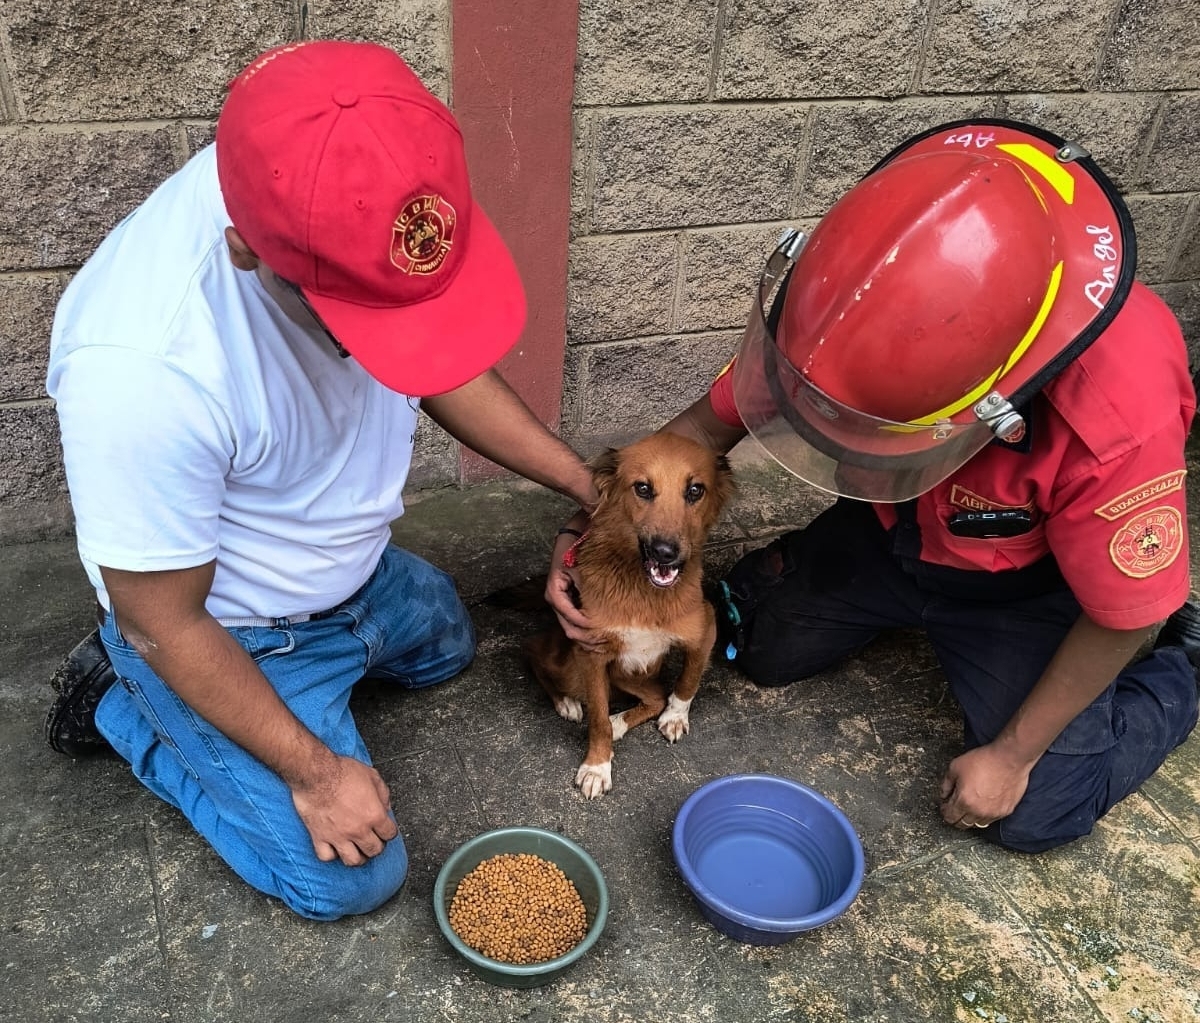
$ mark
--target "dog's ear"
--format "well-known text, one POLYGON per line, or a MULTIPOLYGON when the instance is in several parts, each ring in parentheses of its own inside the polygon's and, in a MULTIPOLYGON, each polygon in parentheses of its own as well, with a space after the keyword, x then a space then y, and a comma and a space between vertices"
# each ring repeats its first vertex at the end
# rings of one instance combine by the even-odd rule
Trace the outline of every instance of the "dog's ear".
POLYGON ((715 515, 719 515, 721 510, 734 495, 737 489, 730 461, 724 454, 718 454, 714 456, 715 472, 715 483, 713 497, 713 504, 716 510, 715 515))
POLYGON ((601 499, 605 499, 611 489, 616 478, 619 466, 619 451, 613 448, 609 448, 589 460, 588 465, 592 473, 594 483, 601 499))

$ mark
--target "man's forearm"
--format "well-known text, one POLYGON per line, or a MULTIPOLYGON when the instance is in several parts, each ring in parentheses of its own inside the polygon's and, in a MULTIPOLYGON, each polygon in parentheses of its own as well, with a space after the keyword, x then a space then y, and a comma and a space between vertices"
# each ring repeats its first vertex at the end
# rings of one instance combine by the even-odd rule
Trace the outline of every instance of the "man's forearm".
POLYGON ((336 768, 336 757, 289 709, 253 661, 216 620, 208 618, 169 636, 145 637, 151 641, 143 655, 149 665, 185 703, 226 736, 278 774, 290 788, 318 789, 336 768))
POLYGON ((1128 663, 1154 627, 1135 630, 1111 630, 1098 625, 1084 613, 1068 633, 1038 682, 994 741, 994 745, 1004 750, 1015 763, 1031 764, 1037 761, 1069 723, 1101 694, 1128 663))
POLYGON ((141 573, 102 568, 101 572, 124 637, 178 697, 220 731, 280 775, 290 787, 320 788, 336 766, 334 754, 295 717, 250 657, 204 607, 215 571, 215 561, 192 568, 161 572, 141 573))
POLYGON ((721 453, 728 453, 748 432, 743 428, 731 426, 720 419, 714 411, 709 396, 705 394, 663 426, 661 432, 670 432, 687 437, 721 453))
POLYGON ((455 391, 422 400, 422 407, 432 419, 458 440, 493 462, 571 498, 589 510, 594 507, 595 497, 590 473, 577 453, 547 429, 522 400, 494 370, 490 370, 455 391))

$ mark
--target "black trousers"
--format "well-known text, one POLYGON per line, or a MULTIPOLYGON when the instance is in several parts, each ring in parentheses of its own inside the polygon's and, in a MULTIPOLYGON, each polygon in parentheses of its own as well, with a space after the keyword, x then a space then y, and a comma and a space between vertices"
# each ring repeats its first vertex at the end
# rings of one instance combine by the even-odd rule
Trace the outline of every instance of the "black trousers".
MULTIPOLYGON (((1023 595, 985 573, 978 573, 979 599, 951 594, 910 572, 895 552, 898 537, 882 529, 870 505, 842 499, 805 527, 745 556, 725 578, 743 623, 735 665, 759 686, 787 685, 831 667, 887 629, 918 627, 928 636, 963 714, 964 742, 967 749, 992 741, 1034 686, 1082 610, 1062 581, 1045 586, 1046 573, 1035 573, 1039 591, 1023 595)), ((1026 794, 1012 815, 987 829, 986 836, 1007 847, 1034 853, 1089 834, 1096 820, 1143 783, 1194 727, 1198 716, 1196 673, 1181 649, 1164 647, 1128 666, 1097 699, 1068 725, 1033 769, 1026 794)))

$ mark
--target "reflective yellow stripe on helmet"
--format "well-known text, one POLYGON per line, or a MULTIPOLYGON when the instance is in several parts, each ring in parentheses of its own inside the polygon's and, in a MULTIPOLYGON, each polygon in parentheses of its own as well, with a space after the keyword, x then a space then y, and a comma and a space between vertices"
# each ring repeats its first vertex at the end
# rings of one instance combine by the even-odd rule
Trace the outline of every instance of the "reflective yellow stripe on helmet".
POLYGON ((1075 185, 1074 178, 1064 166, 1029 143, 1003 143, 996 147, 1025 164, 1041 175, 1065 203, 1073 205, 1075 185))
POLYGON ((925 426, 933 425, 940 420, 946 420, 972 405, 989 392, 997 381, 1012 368, 1026 352, 1041 330, 1053 306, 1059 290, 1063 271, 1063 262, 1059 261, 1051 273, 1046 292, 1035 318, 1004 364, 987 377, 970 392, 950 405, 928 416, 910 421, 912 425, 925 426))

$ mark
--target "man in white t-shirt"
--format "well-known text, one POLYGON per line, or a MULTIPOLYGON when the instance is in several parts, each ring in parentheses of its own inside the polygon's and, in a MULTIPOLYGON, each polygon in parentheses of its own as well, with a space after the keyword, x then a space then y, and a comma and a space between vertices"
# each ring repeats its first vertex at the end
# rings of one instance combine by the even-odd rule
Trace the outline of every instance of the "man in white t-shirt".
POLYGON ((72 652, 52 680, 58 694, 45 723, 49 745, 72 756, 113 748, 150 790, 181 810, 240 877, 309 918, 328 919, 374 909, 399 889, 408 867, 386 786, 373 767, 347 707, 352 685, 363 676, 391 678, 408 688, 434 684, 460 671, 475 653, 472 625, 448 575, 390 543, 390 523, 400 515, 419 407, 463 443, 500 464, 588 505, 594 500, 589 473, 574 452, 550 433, 492 369, 524 328, 525 304, 519 277, 501 238, 472 198, 459 130, 452 116, 392 50, 366 43, 312 42, 283 46, 260 56, 231 84, 213 145, 200 152, 113 231, 68 287, 55 318, 47 388, 57 404, 81 558, 98 596, 100 629, 72 652))

